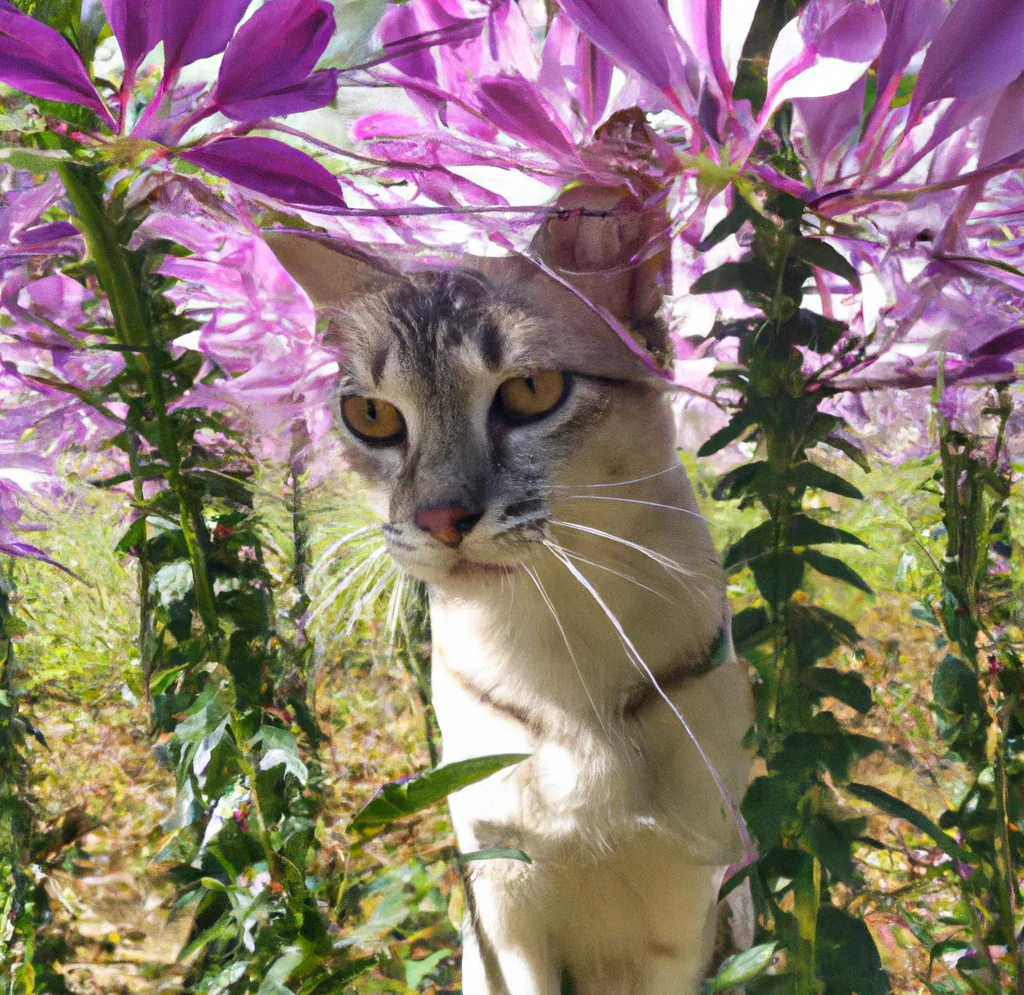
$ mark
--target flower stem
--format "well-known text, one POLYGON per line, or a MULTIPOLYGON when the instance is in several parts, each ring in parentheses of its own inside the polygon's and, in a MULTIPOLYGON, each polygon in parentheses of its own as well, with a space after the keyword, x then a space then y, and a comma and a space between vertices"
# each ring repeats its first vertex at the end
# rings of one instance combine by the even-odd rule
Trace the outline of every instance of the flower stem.
POLYGON ((138 356, 126 352, 126 360, 142 374, 155 414, 159 452, 168 466, 167 480, 179 503, 180 522, 192 569, 198 613, 208 634, 217 640, 221 632, 208 571, 205 552, 208 541, 200 503, 182 475, 180 446, 174 424, 167 411, 162 375, 163 346, 156 339, 146 301, 140 290, 141 278, 133 271, 127 249, 120 243, 116 226, 106 211, 102 196, 92 181, 94 175, 85 167, 61 163, 58 170, 75 210, 89 250, 95 263, 100 284, 108 298, 114 319, 115 330, 121 344, 143 350, 138 356))

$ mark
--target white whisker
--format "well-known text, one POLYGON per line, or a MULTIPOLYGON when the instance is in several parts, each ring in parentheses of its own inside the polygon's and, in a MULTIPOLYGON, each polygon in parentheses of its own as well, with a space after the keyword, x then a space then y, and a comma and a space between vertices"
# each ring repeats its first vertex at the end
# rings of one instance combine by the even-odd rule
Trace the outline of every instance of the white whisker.
POLYGON ((319 603, 310 615, 311 620, 315 620, 329 608, 335 605, 339 598, 359 577, 364 571, 371 567, 386 552, 385 548, 382 544, 380 547, 369 554, 358 565, 347 571, 338 584, 327 594, 317 599, 319 603))
POLYGON ((658 477, 671 472, 683 470, 684 466, 680 461, 667 468, 650 474, 630 479, 605 483, 581 484, 557 484, 551 485, 551 490, 577 487, 587 488, 602 488, 624 486, 641 482, 658 477))
POLYGON ((386 585, 398 575, 398 569, 392 564, 386 564, 383 574, 380 578, 355 604, 350 611, 348 623, 342 633, 342 637, 346 638, 350 635, 356 624, 362 616, 367 606, 374 602, 386 585))
POLYGON ((561 621, 553 604, 536 573, 528 566, 524 564, 524 569, 535 585, 542 599, 548 608, 562 637, 564 644, 578 676, 581 684, 600 726, 604 731, 608 732, 607 725, 590 692, 561 621))
POLYGON ((569 550, 565 547, 558 544, 551 543, 563 553, 571 558, 608 572, 624 580, 628 581, 660 598, 670 604, 676 604, 676 602, 663 593, 643 583, 633 576, 620 572, 605 564, 589 559, 569 550))
POLYGON ((399 618, 404 606, 404 601, 407 583, 407 578, 403 573, 398 579, 393 587, 387 613, 386 629, 389 643, 393 648, 395 644, 399 618))
MULTIPOLYGON (((318 555, 317 560, 310 574, 311 581, 320 575, 332 562, 331 558, 343 547, 359 536, 379 527, 375 525, 368 525, 357 529, 334 541, 328 548, 318 555)), ((368 544, 364 542, 355 548, 360 548, 368 544)))
POLYGON ((738 829, 744 850, 745 858, 749 862, 756 858, 756 852, 743 817, 728 791, 720 775, 687 721, 670 697, 664 690, 617 618, 610 610, 598 592, 579 570, 552 543, 543 543, 549 550, 581 584, 610 621, 627 651, 627 655, 635 667, 645 674, 659 696, 668 706, 678 720, 697 750, 702 760, 709 771, 725 806, 738 829))
POLYGON ((551 519, 550 524, 556 526, 565 527, 604 538, 630 548, 656 562, 663 567, 684 577, 691 578, 697 575, 693 571, 688 570, 669 558, 658 552, 642 545, 593 527, 561 520, 551 519))
POLYGON ((674 511, 696 518, 706 522, 707 518, 698 512, 672 505, 630 498, 600 495, 574 495, 558 495, 557 500, 591 500, 621 502, 674 511))

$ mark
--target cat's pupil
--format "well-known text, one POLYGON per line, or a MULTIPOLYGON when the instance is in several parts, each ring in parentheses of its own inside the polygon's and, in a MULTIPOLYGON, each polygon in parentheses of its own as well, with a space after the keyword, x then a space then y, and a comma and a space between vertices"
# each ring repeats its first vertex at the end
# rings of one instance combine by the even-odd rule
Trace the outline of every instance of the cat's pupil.
POLYGON ((525 384, 532 394, 536 395, 536 390, 533 376, 529 376, 524 378, 525 384))
POLYGON ((368 399, 366 405, 366 415, 369 421, 376 421, 377 417, 376 401, 368 399))

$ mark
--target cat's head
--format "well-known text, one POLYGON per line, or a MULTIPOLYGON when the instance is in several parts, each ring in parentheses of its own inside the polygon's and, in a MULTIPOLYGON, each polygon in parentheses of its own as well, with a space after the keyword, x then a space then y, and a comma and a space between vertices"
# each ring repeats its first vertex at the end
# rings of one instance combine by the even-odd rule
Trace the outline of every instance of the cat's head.
POLYGON ((578 187, 559 206, 611 211, 608 215, 555 216, 541 229, 530 252, 535 258, 466 259, 463 269, 398 274, 378 261, 340 253, 322 243, 296 235, 269 236, 270 247, 330 321, 330 340, 338 346, 341 368, 335 409, 350 464, 367 482, 384 520, 383 529, 392 558, 410 574, 432 583, 460 587, 515 569, 537 552, 562 499, 582 487, 632 480, 664 469, 674 458, 672 418, 659 380, 595 310, 561 282, 568 283, 631 330, 637 343, 663 358, 666 338, 658 314, 667 254, 659 252, 638 263, 635 254, 646 243, 652 215, 632 208, 622 192, 578 187))

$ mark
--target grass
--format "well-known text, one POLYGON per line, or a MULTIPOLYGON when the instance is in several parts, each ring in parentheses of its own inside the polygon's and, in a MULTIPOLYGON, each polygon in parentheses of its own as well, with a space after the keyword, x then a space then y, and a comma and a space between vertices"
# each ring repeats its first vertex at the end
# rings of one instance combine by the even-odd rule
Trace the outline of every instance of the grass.
MULTIPOLYGON (((38 825, 53 838, 50 896, 57 930, 68 942, 64 971, 71 990, 82 995, 176 992, 181 971, 175 960, 189 923, 171 915, 172 888, 151 861, 166 835, 160 825, 174 804, 173 776, 156 762, 133 638, 137 616, 134 573, 113 550, 128 510, 122 496, 83 489, 50 515, 44 541, 81 579, 32 563, 17 563, 18 614, 25 626, 17 644, 24 713, 48 742, 29 746, 38 825)), ((865 638, 857 650, 839 650, 830 665, 859 671, 871 685, 876 706, 864 717, 836 703, 835 711, 848 726, 882 738, 890 748, 865 762, 857 776, 937 816, 963 791, 963 772, 942 757, 928 705, 931 673, 936 657, 933 631, 910 616, 913 604, 935 587, 931 560, 941 553, 936 496, 920 486, 932 470, 920 462, 865 474, 844 463, 841 470, 865 492, 864 502, 835 501, 833 519, 866 539, 868 550, 850 549, 844 558, 864 575, 876 592, 874 598, 821 578, 814 580, 808 596, 855 621, 865 638)), ((314 687, 317 716, 330 738, 323 750, 331 818, 321 833, 323 867, 338 873, 346 858, 342 828, 379 785, 430 765, 423 703, 410 669, 391 648, 383 603, 342 643, 328 614, 317 632, 319 665, 314 687)), ((438 811, 378 840, 368 850, 367 861, 389 870, 362 899, 361 916, 347 939, 370 950, 395 948, 360 992, 455 991, 461 891, 457 874, 447 859, 453 841, 445 811, 438 811)), ((938 855, 897 820, 874 814, 867 835, 884 845, 861 848, 858 885, 835 896, 870 923, 898 993, 927 991, 916 978, 928 969, 926 951, 912 934, 915 914, 939 931, 953 898, 942 886, 938 855)), ((351 482, 320 489, 307 500, 315 551, 322 551, 364 513, 351 482)), ((720 548, 758 521, 757 513, 710 500, 713 472, 691 464, 690 470, 720 548)), ((273 485, 258 500, 272 548, 284 561, 291 555, 290 523, 273 485)), ((739 575, 730 587, 737 605, 754 595, 750 580, 739 575)))

